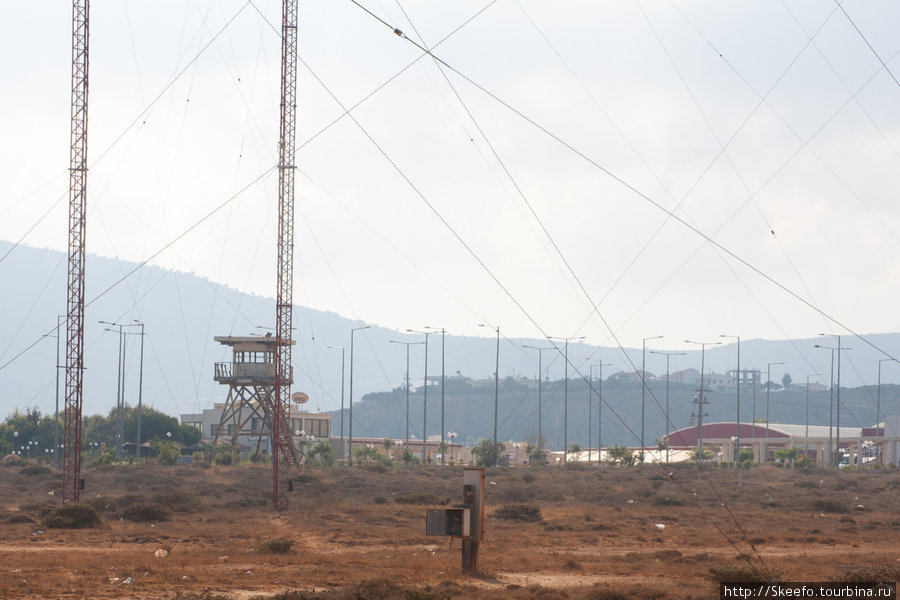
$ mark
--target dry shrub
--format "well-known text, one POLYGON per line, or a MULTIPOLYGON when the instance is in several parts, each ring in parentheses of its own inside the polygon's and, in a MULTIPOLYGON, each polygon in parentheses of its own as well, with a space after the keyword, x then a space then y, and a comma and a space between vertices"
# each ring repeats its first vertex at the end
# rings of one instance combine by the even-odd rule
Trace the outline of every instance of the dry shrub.
POLYGON ((757 582, 762 583, 766 582, 777 581, 777 575, 773 572, 757 567, 750 565, 717 565, 709 568, 710 577, 713 581, 720 582, 724 581, 731 582, 757 582))
POLYGON ((163 506, 153 502, 140 502, 126 508, 122 513, 122 518, 134 522, 146 522, 165 521, 170 519, 170 511, 163 506))
POLYGON ((444 505, 449 504, 450 499, 445 497, 443 498, 438 497, 436 494, 427 492, 405 492, 394 496, 394 503, 421 505, 444 505))
POLYGON ((18 513, 7 516, 3 521, 8 524, 26 524, 24 523, 32 524, 36 522, 33 518, 25 514, 18 513))
POLYGON ((31 477, 32 476, 44 475, 48 475, 53 474, 53 471, 47 467, 40 465, 29 465, 31 466, 26 466, 19 470, 19 474, 31 477))
POLYGON ((286 538, 277 538, 260 543, 256 548, 258 552, 276 554, 288 554, 292 552, 293 540, 286 538))
POLYGON ((165 488, 154 494, 151 498, 151 502, 158 504, 163 507, 174 512, 195 512, 201 509, 201 503, 194 493, 181 488, 165 488))
POLYGON ((619 585, 605 586, 598 584, 584 596, 584 600, 661 600, 669 596, 666 590, 657 589, 638 584, 634 585, 619 585))
POLYGON ((673 498, 666 496, 655 496, 652 501, 652 504, 659 506, 682 506, 686 503, 684 501, 678 498, 673 498))
POLYGON ((48 528, 76 529, 81 528, 91 528, 101 524, 101 519, 98 513, 89 505, 82 503, 72 503, 53 508, 44 515, 41 522, 43 527, 48 528))
POLYGON ((821 498, 812 502, 812 509, 820 512, 835 513, 841 514, 849 512, 849 509, 846 503, 830 498, 821 498))
POLYGON ((537 505, 529 504, 503 504, 489 515, 493 518, 508 520, 516 520, 530 522, 538 522, 543 520, 540 509, 537 505))
POLYGON ((113 500, 109 498, 95 495, 83 501, 94 508, 99 513, 113 512, 117 510, 117 506, 113 500))
POLYGON ((830 581, 845 583, 886 582, 895 582, 900 580, 900 567, 892 565, 886 564, 882 565, 849 570, 845 570, 833 577, 830 581))

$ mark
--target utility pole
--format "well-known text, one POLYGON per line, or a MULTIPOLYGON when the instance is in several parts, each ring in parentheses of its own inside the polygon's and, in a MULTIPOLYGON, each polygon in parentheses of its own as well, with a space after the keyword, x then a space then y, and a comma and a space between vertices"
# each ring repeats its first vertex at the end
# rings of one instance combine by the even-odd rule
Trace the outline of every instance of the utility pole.
POLYGON ((340 435, 341 442, 340 445, 340 459, 345 459, 344 436, 344 386, 345 376, 344 367, 345 363, 344 348, 336 346, 329 346, 326 348, 333 349, 340 349, 342 357, 341 382, 341 390, 340 435))
POLYGON ((703 459, 703 438, 702 421, 704 414, 704 406, 707 402, 705 396, 704 384, 705 370, 705 345, 720 345, 722 342, 714 342, 714 343, 685 340, 686 343, 701 345, 701 360, 700 387, 698 396, 696 400, 698 407, 697 417, 698 419, 698 463, 702 463, 703 459))
POLYGON ((88 74, 89 70, 89 0, 73 0, 73 41, 71 87, 70 183, 69 192, 66 353, 64 428, 62 500, 64 504, 80 501, 81 436, 84 362, 83 357, 85 242, 87 191, 88 74))
POLYGON ((563 464, 567 465, 568 443, 567 439, 568 425, 568 403, 567 399, 569 362, 568 359, 568 345, 570 340, 576 340, 585 339, 585 336, 575 337, 556 337, 548 336, 548 340, 559 340, 564 341, 565 348, 564 349, 565 374, 564 381, 564 425, 563 429, 564 433, 563 446, 563 464))
POLYGON ((496 328, 496 351, 495 374, 495 391, 494 414, 493 435, 492 440, 496 445, 497 441, 498 413, 499 385, 499 355, 500 333, 499 325, 495 327, 484 324, 479 324, 480 327, 496 328))
POLYGON ((434 327, 425 326, 425 329, 439 331, 441 334, 441 349, 442 353, 441 372, 441 465, 445 465, 445 457, 446 451, 444 439, 445 425, 445 339, 446 330, 443 328, 438 329, 434 327))
POLYGON ((646 369, 645 365, 646 347, 646 341, 660 339, 664 336, 659 335, 642 339, 642 371, 640 376, 642 388, 641 391, 641 431, 640 442, 641 446, 640 453, 640 461, 644 463, 645 453, 645 391, 647 387, 646 380, 646 369))

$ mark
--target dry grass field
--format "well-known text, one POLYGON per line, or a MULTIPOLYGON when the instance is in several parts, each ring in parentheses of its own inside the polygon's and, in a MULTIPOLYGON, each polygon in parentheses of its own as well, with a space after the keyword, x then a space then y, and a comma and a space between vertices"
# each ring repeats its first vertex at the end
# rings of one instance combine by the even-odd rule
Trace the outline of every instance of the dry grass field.
MULTIPOLYGON (((580 600, 718 597, 717 580, 768 577, 787 582, 895 578, 900 570, 900 471, 847 472, 799 471, 766 466, 741 473, 725 468, 672 467, 672 478, 664 467, 551 469, 513 468, 487 470, 487 515, 510 503, 538 506, 542 519, 530 521, 488 518, 477 577, 460 575, 460 541, 424 535, 425 507, 459 502, 463 471, 453 467, 402 468, 379 465, 306 469, 296 482, 290 509, 276 514, 270 507, 271 471, 261 467, 211 468, 140 466, 100 467, 82 473, 87 485, 82 499, 96 509, 103 522, 86 529, 53 528, 42 516, 50 505, 59 505, 60 476, 55 473, 29 474, 20 467, 0 467, 0 599, 135 598, 199 600, 267 598, 384 600, 490 599, 580 600)), ((509 506, 506 513, 528 513, 509 506)))

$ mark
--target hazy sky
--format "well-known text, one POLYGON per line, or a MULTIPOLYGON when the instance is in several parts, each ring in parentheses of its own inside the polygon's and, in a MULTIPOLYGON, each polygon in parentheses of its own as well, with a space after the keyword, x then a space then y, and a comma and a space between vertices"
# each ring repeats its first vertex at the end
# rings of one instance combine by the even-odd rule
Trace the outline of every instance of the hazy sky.
MULTIPOLYGON (((682 339, 716 340, 722 332, 749 338, 785 339, 827 333, 898 332, 896 299, 900 293, 900 117, 899 4, 885 1, 724 3, 715 1, 632 2, 418 1, 360 0, 370 11, 426 46, 451 67, 442 66, 349 0, 301 1, 294 302, 402 330, 432 324, 462 336, 487 334, 477 323, 495 324, 509 337, 584 336, 592 344, 639 346, 643 337, 664 335, 667 349, 685 348, 682 339)), ((220 209, 152 260, 160 266, 190 271, 252 293, 275 295, 280 1, 93 1, 91 8, 88 252, 138 261, 150 258, 215 209, 220 209)), ((71 8, 59 3, 7 2, 0 46, 0 238, 59 249, 66 248, 71 40, 71 8)))

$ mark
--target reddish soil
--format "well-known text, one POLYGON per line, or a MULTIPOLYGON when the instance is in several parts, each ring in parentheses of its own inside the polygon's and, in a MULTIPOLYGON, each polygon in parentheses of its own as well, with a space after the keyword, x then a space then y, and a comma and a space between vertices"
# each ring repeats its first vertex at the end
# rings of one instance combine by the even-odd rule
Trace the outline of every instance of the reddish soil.
POLYGON ((409 504, 414 494, 433 494, 432 501, 459 502, 463 471, 454 467, 402 468, 378 466, 307 468, 296 485, 290 509, 275 513, 270 506, 271 482, 268 468, 208 468, 140 466, 99 467, 82 473, 87 483, 83 499, 101 511, 102 525, 89 529, 52 529, 40 523, 46 503, 59 504, 60 477, 56 474, 23 475, 16 466, 0 468, 0 597, 26 599, 65 598, 241 599, 258 597, 343 599, 538 598, 542 599, 667 598, 718 598, 717 581, 763 574, 785 581, 827 581, 859 576, 894 577, 900 572, 900 473, 893 471, 851 472, 800 471, 765 466, 741 473, 721 468, 674 467, 674 482, 664 467, 552 469, 488 469, 486 497, 487 514, 504 504, 532 504, 541 508, 542 522, 488 519, 476 577, 460 575, 460 541, 424 536, 425 504, 409 504), (165 521, 133 522, 123 517, 140 515, 140 503, 154 501, 170 513, 165 521), (294 542, 289 554, 265 552, 260 545, 282 537, 294 542))

